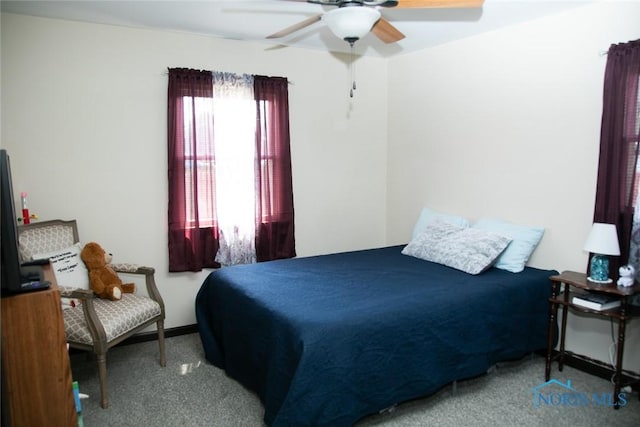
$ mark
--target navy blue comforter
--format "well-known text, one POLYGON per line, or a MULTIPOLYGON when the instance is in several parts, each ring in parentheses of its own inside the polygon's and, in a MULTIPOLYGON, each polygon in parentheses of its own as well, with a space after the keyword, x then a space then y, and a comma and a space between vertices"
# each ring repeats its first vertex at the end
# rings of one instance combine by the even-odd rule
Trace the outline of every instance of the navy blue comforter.
POLYGON ((517 274, 493 268, 477 276, 401 254, 402 246, 392 247, 223 268, 211 273, 203 284, 196 298, 196 317, 207 360, 226 370, 227 374, 258 394, 264 404, 266 425, 274 426, 349 426, 362 417, 400 402, 430 394, 452 381, 477 376, 499 361, 516 358, 535 350, 546 348, 548 313, 549 277, 558 272, 528 268, 517 274))

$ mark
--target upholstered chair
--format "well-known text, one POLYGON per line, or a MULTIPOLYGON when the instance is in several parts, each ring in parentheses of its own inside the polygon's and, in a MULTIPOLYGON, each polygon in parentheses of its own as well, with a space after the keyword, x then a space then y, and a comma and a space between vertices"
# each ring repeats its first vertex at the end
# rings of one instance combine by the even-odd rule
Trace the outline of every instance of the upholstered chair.
POLYGON ((148 297, 139 293, 123 293, 121 300, 113 301, 96 297, 88 287, 88 274, 80 257, 80 246, 76 221, 50 220, 18 226, 20 254, 23 262, 46 258, 50 259, 62 298, 64 323, 67 342, 71 348, 92 352, 96 354, 100 384, 102 409, 108 407, 106 356, 109 349, 156 322, 160 354, 159 362, 162 367, 166 366, 164 343, 164 324, 165 312, 163 300, 156 286, 153 268, 129 264, 116 264, 110 265, 126 283, 126 275, 143 276, 148 297))

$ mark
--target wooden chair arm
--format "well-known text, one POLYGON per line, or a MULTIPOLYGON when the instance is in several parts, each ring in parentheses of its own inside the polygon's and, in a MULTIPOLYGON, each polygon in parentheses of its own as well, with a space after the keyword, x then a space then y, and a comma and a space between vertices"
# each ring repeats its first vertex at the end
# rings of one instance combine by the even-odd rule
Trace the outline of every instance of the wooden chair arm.
POLYGON ((128 264, 113 264, 112 268, 118 273, 141 275, 145 275, 145 284, 149 297, 160 305, 163 314, 165 309, 163 300, 155 282, 155 269, 151 267, 128 264))
POLYGON ((93 299, 95 295, 92 290, 88 289, 72 289, 68 290, 61 291, 61 296, 65 298, 79 299, 82 300, 93 299))
POLYGON ((68 288, 66 289, 61 289, 60 293, 61 297, 66 298, 77 299, 81 301, 81 305, 86 323, 93 340, 95 351, 99 350, 106 351, 106 333, 96 313, 94 303, 95 295, 93 291, 89 289, 68 288))
POLYGON ((93 347, 96 352, 101 351, 103 355, 107 348, 107 344, 106 333, 96 313, 94 304, 95 296, 94 292, 89 289, 73 289, 60 294, 64 297, 82 300, 80 305, 81 305, 86 323, 93 340, 93 347))

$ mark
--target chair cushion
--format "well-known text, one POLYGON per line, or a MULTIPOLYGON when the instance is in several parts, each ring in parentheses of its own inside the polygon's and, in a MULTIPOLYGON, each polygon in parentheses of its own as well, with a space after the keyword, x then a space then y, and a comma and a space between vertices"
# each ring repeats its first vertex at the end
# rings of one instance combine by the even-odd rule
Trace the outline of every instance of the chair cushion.
MULTIPOLYGON (((124 293, 121 300, 115 301, 97 298, 93 300, 96 313, 104 327, 108 342, 126 333, 156 316, 162 313, 159 304, 150 298, 128 293, 124 293)), ((82 305, 63 310, 63 313, 67 342, 92 345, 93 341, 85 320, 82 305)))

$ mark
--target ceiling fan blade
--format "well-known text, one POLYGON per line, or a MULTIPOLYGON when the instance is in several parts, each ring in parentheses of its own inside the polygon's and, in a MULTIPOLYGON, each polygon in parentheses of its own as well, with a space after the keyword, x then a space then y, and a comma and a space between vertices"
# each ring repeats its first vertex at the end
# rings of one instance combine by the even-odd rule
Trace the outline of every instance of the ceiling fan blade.
POLYGON ((393 43, 403 39, 406 36, 402 33, 395 27, 384 18, 380 18, 372 28, 371 32, 381 40, 386 43, 393 43))
POLYGON ((482 7, 484 0, 398 0, 398 4, 395 8, 477 8, 482 7))
POLYGON ((319 14, 311 17, 305 20, 270 35, 265 38, 269 39, 276 38, 280 38, 302 29, 315 23, 321 20, 323 14, 319 14))

